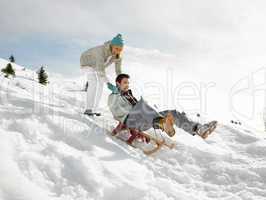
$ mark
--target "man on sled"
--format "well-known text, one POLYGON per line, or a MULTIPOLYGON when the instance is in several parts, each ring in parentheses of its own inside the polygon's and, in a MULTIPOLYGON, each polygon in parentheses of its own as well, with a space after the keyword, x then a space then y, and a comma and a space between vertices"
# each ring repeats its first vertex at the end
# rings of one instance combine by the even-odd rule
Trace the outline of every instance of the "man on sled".
POLYGON ((116 87, 108 82, 108 87, 112 92, 108 98, 108 105, 112 113, 114 118, 119 121, 118 125, 113 131, 113 135, 115 135, 120 131, 124 129, 129 129, 131 135, 127 141, 130 145, 136 138, 142 137, 148 144, 149 140, 149 137, 140 133, 151 128, 160 129, 165 132, 168 136, 173 137, 175 133, 174 125, 184 130, 188 133, 192 135, 198 135, 204 139, 206 139, 211 132, 213 132, 217 125, 217 121, 213 121, 203 125, 197 122, 192 121, 188 119, 185 113, 181 113, 176 110, 166 110, 159 113, 146 103, 142 98, 138 101, 133 95, 131 90, 129 88, 129 75, 125 74, 119 74, 116 78, 116 87))

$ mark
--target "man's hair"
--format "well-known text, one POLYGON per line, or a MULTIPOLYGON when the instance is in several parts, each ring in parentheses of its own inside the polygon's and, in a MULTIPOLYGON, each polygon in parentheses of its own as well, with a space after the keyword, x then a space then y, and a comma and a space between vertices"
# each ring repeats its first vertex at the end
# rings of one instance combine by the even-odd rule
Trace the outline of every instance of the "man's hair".
POLYGON ((119 74, 116 78, 116 82, 121 83, 122 79, 126 78, 130 78, 131 77, 127 74, 119 74))

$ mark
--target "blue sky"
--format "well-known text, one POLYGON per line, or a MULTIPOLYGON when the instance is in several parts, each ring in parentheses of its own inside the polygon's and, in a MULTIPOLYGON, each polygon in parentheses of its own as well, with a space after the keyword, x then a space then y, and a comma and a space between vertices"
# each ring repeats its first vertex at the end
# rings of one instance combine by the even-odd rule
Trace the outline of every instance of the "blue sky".
POLYGON ((0 57, 8 58, 11 53, 15 56, 18 63, 35 68, 41 65, 47 65, 49 70, 69 75, 77 75, 79 71, 79 58, 82 51, 111 39, 116 33, 122 33, 127 46, 137 47, 143 49, 157 49, 165 53, 170 53, 181 59, 194 60, 193 65, 204 61, 209 62, 234 62, 248 57, 265 55, 266 13, 265 1, 259 0, 252 1, 244 0, 226 0, 222 1, 216 0, 178 0, 174 1, 168 0, 153 1, 149 0, 138 0, 134 1, 124 0, 111 1, 105 0, 97 1, 89 0, 60 0, 56 1, 48 0, 44 1, 28 0, 0 0, 0 22, 1 26, 0 37, 0 57))
POLYGON ((34 69, 38 68, 41 65, 48 66, 48 69, 58 73, 69 74, 74 73, 75 75, 78 73, 79 59, 79 55, 82 49, 76 44, 71 44, 71 42, 66 41, 59 39, 50 38, 45 36, 37 36, 35 34, 29 37, 24 37, 17 39, 1 41, 1 45, 0 52, 1 57, 8 58, 12 54, 16 57, 16 62, 24 66, 34 69))

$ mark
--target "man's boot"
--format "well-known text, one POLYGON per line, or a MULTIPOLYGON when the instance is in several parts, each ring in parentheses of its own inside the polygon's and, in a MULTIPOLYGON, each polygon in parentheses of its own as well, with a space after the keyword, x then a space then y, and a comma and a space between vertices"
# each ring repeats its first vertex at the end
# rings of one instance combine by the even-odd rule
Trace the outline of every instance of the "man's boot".
POLYGON ((166 132, 168 136, 173 137, 175 134, 175 130, 173 126, 174 126, 175 120, 175 119, 172 113, 170 111, 166 116, 165 118, 160 119, 159 126, 162 131, 166 132))
POLYGON ((212 121, 208 123, 203 125, 198 126, 197 131, 196 129, 196 133, 204 139, 205 139, 214 131, 217 126, 218 122, 216 121, 212 121))

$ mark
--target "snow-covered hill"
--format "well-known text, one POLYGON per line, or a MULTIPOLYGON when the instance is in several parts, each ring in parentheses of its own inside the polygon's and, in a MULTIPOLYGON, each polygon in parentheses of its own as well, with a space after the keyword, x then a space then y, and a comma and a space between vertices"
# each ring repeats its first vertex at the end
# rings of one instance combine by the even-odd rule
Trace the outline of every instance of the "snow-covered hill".
MULTIPOLYGON (((264 137, 240 126, 235 127, 221 123, 213 135, 205 141, 197 137, 193 137, 178 129, 175 139, 177 145, 173 150, 165 149, 150 157, 145 156, 141 151, 128 146, 120 141, 114 140, 106 134, 104 127, 105 123, 116 124, 107 108, 102 106, 103 116, 97 119, 97 123, 93 120, 86 119, 82 114, 84 92, 80 91, 83 86, 82 79, 66 79, 50 74, 48 87, 37 84, 35 72, 16 65, 17 78, 7 79, 1 76, 0 91, 0 200, 13 200, 60 199, 64 200, 113 199, 136 199, 146 200, 150 199, 207 200, 219 199, 224 200, 264 200, 266 196, 266 141, 264 137)), ((6 65, 7 61, 0 59, 0 69, 6 65)))

